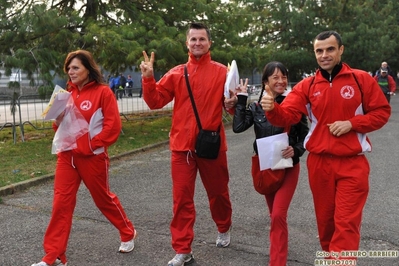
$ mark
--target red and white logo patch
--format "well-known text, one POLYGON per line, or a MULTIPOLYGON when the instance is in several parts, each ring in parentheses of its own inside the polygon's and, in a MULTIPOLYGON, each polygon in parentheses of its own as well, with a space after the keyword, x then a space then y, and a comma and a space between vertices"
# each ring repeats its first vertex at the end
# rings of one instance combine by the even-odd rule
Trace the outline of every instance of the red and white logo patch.
POLYGON ((88 100, 83 101, 80 105, 80 109, 86 111, 90 110, 92 106, 92 103, 88 100))
POLYGON ((342 97, 345 99, 349 99, 353 98, 354 94, 354 90, 353 87, 347 85, 347 86, 342 87, 340 92, 342 97))

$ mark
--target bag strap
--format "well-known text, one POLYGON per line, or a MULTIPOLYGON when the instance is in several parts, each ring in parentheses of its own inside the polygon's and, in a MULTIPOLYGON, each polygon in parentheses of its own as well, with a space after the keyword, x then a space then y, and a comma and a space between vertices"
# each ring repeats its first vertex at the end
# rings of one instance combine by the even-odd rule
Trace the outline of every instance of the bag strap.
POLYGON ((364 104, 363 101, 364 97, 363 96, 363 92, 361 87, 356 76, 352 70, 352 74, 360 91, 361 95, 362 103, 363 114, 366 114, 366 112, 364 108, 364 104))
POLYGON ((189 82, 187 70, 187 66, 185 64, 184 67, 184 72, 186 83, 190 98, 194 112, 197 122, 198 126, 201 131, 202 127, 198 113, 194 99, 191 89, 190 83, 189 82))

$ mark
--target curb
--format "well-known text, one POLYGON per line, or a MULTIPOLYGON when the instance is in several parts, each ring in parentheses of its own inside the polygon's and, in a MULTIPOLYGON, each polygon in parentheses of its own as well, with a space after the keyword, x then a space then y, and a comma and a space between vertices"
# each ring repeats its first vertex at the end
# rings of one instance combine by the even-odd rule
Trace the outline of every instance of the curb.
MULTIPOLYGON (((13 184, 2 187, 0 187, 0 196, 6 196, 10 195, 26 190, 31 187, 43 184, 50 181, 54 180, 54 174, 49 174, 43 176, 37 177, 23 181, 13 184)), ((132 155, 140 152, 144 152, 161 146, 169 143, 169 140, 162 142, 145 146, 128 152, 123 153, 110 157, 110 161, 118 160, 124 157, 132 155)))

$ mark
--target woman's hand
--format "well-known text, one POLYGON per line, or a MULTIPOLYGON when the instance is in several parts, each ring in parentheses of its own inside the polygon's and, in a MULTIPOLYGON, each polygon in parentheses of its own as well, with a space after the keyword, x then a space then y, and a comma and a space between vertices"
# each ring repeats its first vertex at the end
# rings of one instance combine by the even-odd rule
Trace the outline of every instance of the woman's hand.
POLYGON ((235 90, 235 92, 231 91, 231 90, 229 91, 230 97, 231 98, 225 99, 225 105, 226 109, 228 109, 232 108, 237 104, 238 100, 237 96, 235 95, 238 93, 247 93, 247 89, 248 79, 247 77, 245 80, 245 83, 243 83, 243 79, 240 79, 240 84, 235 90))
POLYGON ((292 158, 294 155, 294 150, 292 146, 287 146, 287 148, 283 150, 282 151, 282 157, 285 159, 292 158))
POLYGON ((243 84, 243 79, 240 79, 240 83, 239 85, 236 89, 236 93, 247 93, 248 78, 246 78, 244 83, 243 84))
POLYGON ((63 119, 65 115, 65 110, 56 118, 55 123, 58 127, 59 126, 63 119))
POLYGON ((274 109, 274 97, 272 92, 271 91, 270 87, 267 85, 265 85, 265 93, 262 98, 261 101, 261 105, 263 110, 266 111, 270 111, 274 109))

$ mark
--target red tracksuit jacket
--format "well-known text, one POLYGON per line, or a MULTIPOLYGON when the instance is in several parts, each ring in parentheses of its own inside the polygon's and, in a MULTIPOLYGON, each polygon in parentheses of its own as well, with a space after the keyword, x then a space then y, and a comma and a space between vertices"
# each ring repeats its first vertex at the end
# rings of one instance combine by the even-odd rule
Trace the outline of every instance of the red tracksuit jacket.
MULTIPOLYGON (((71 94, 75 105, 89 124, 89 130, 93 127, 97 127, 99 133, 94 136, 89 135, 90 132, 77 139, 77 148, 72 151, 75 155, 81 156, 97 154, 103 151, 106 152, 108 147, 118 140, 121 129, 121 122, 115 96, 107 84, 99 84, 93 81, 84 86, 80 91, 73 83, 69 82, 68 85, 68 90, 71 94)), ((53 124, 54 129, 57 130, 57 126, 53 124)))
MULTIPOLYGON (((195 150, 195 145, 196 137, 199 131, 187 88, 184 73, 184 65, 179 65, 167 72, 158 83, 152 78, 143 78, 142 84, 143 88, 143 96, 148 106, 152 109, 160 109, 174 99, 173 118, 170 136, 170 147, 172 151, 182 151, 195 150)), ((211 60, 210 52, 204 55, 197 61, 190 53, 187 65, 190 84, 200 119, 202 128, 208 130, 216 130, 220 125, 221 141, 221 151, 227 151, 226 139, 222 121, 224 101, 224 85, 226 80, 227 70, 226 66, 211 60)), ((234 109, 230 110, 234 114, 234 109)))
POLYGON ((339 156, 352 156, 361 153, 371 151, 371 144, 366 135, 366 133, 379 129, 386 124, 390 116, 391 108, 376 81, 365 71, 350 68, 347 64, 343 63, 340 71, 330 83, 317 69, 313 83, 310 87, 312 77, 306 79, 298 83, 288 95, 281 105, 275 104, 275 108, 272 111, 266 112, 267 117, 274 125, 283 126, 297 123, 300 119, 302 113, 307 114, 312 122, 310 130, 305 140, 305 147, 310 153, 321 154, 327 154, 339 156), (330 134, 327 124, 337 121, 344 121, 349 120, 352 125, 352 130, 346 134, 336 137, 330 134), (353 75, 354 74, 360 86, 360 89, 353 75), (363 110, 367 113, 363 116, 363 110))

